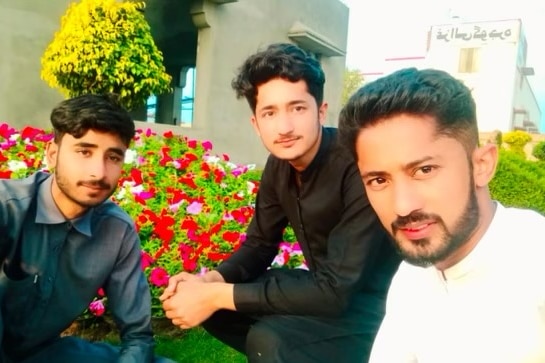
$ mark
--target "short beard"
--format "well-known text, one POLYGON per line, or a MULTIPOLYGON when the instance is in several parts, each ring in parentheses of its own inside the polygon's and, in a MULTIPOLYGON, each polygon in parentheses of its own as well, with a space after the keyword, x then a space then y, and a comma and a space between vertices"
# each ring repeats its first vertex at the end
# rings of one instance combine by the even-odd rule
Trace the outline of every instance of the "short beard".
MULTIPOLYGON (((469 196, 465 209, 455 224, 453 229, 450 232, 443 220, 439 215, 420 212, 414 212, 405 217, 400 217, 392 223, 392 233, 395 240, 396 240, 395 247, 404 260, 411 264, 422 267, 428 267, 445 260, 468 241, 477 228, 480 220, 480 213, 473 181, 471 180, 469 196), (434 220, 444 233, 437 248, 425 254, 419 253, 410 253, 402 249, 402 243, 395 238, 396 232, 402 227, 413 222, 423 221, 421 220, 434 220)), ((423 247, 433 247, 429 238, 410 241, 412 244, 423 247)))

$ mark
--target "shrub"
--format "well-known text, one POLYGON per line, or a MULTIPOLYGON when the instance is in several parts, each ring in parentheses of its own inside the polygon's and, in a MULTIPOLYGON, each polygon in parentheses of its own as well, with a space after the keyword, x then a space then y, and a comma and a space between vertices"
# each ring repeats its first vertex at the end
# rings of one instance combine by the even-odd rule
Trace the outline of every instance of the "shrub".
POLYGON ((532 152, 532 156, 541 161, 545 161, 545 141, 541 141, 534 146, 532 152))
MULTIPOLYGON (((240 165, 230 162, 227 155, 213 155, 211 142, 194 140, 168 132, 158 136, 149 129, 145 130, 140 129, 126 156, 124 173, 119 182, 118 191, 111 197, 134 219, 142 244, 142 267, 149 281, 152 294, 152 312, 155 317, 163 317, 163 311, 158 299, 170 276, 181 271, 202 273, 218 265, 244 242, 246 228, 252 216, 261 173, 251 165, 240 165)), ((21 132, 5 124, 0 124, 0 178, 22 178, 38 170, 48 170, 43 162, 45 144, 53 137, 50 132, 26 126, 21 132)), ((292 229, 288 227, 284 233, 284 241, 280 246, 279 253, 271 266, 277 268, 306 268, 292 229)), ((90 307, 90 312, 98 315, 105 312, 107 297, 97 292, 97 297, 90 307)))
POLYGON ((525 153, 524 148, 529 141, 533 140, 530 134, 524 131, 519 130, 515 130, 505 133, 503 136, 503 142, 507 144, 510 150, 520 155, 521 156, 526 157, 525 153))
POLYGON ((89 93, 101 94, 108 93, 119 94, 121 103, 129 110, 144 104, 150 95, 169 92, 171 77, 167 74, 163 65, 163 56, 156 46, 152 37, 149 25, 145 19, 142 11, 144 2, 124 2, 116 0, 82 0, 78 3, 72 3, 63 17, 60 29, 55 35, 42 57, 42 78, 53 88, 57 88, 66 96, 71 97, 89 93))
POLYGON ((517 153, 506 150, 500 150, 500 157, 496 175, 490 183, 490 188, 492 196, 506 206, 512 206, 533 209, 545 215, 545 164, 524 159, 517 153))

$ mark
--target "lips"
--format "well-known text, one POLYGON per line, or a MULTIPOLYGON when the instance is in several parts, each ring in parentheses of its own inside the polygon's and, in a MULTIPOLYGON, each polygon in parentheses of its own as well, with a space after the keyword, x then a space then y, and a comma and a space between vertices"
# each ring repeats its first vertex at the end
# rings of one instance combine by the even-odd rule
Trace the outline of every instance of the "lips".
POLYGON ((426 223, 420 223, 402 227, 397 230, 402 233, 407 239, 412 240, 416 240, 425 238, 429 236, 432 226, 436 223, 430 221, 426 223))

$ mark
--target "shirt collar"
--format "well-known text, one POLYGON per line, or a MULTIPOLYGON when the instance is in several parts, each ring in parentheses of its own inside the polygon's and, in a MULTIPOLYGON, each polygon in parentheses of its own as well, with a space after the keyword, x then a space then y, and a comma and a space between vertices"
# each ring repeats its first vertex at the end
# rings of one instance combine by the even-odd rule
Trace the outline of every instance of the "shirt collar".
POLYGON ((35 222, 43 224, 54 224, 69 223, 79 232, 89 237, 92 237, 91 226, 91 220, 93 208, 91 208, 81 216, 72 220, 67 220, 60 211, 52 198, 51 189, 52 183, 54 176, 50 175, 44 182, 40 184, 37 196, 37 208, 35 222))
POLYGON ((492 220, 486 231, 474 248, 467 256, 455 265, 443 271, 443 274, 447 280, 453 280, 461 278, 467 274, 482 266, 484 261, 495 255, 494 250, 494 245, 493 241, 499 236, 494 235, 494 232, 502 229, 496 226, 501 218, 497 216, 504 213, 504 207, 499 202, 495 201, 496 205, 496 209, 492 220))

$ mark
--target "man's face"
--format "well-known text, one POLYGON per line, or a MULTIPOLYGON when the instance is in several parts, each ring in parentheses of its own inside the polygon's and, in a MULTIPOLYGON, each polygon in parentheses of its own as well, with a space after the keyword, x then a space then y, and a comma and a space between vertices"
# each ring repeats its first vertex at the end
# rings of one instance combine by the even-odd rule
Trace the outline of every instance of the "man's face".
POLYGON ((287 160, 297 169, 304 169, 313 159, 318 149, 321 135, 321 126, 324 122, 328 104, 317 105, 315 100, 309 92, 304 81, 292 82, 277 78, 259 86, 255 113, 251 120, 254 127, 268 151, 280 159, 287 160))
POLYGON ((435 119, 431 117, 402 114, 388 118, 361 130, 356 140, 356 151, 358 159, 358 166, 370 201, 381 221, 395 239, 398 249, 407 261, 416 265, 424 266, 441 263, 447 263, 469 240, 479 225, 479 211, 470 161, 466 150, 460 142, 453 138, 437 135, 435 119))
POLYGON ((55 168, 55 177, 52 189, 53 197, 58 206, 67 218, 72 218, 82 213, 88 208, 93 207, 103 202, 113 194, 121 175, 126 147, 119 137, 109 133, 90 130, 80 138, 76 138, 66 133, 58 144, 50 143, 47 151, 48 165, 55 168))

